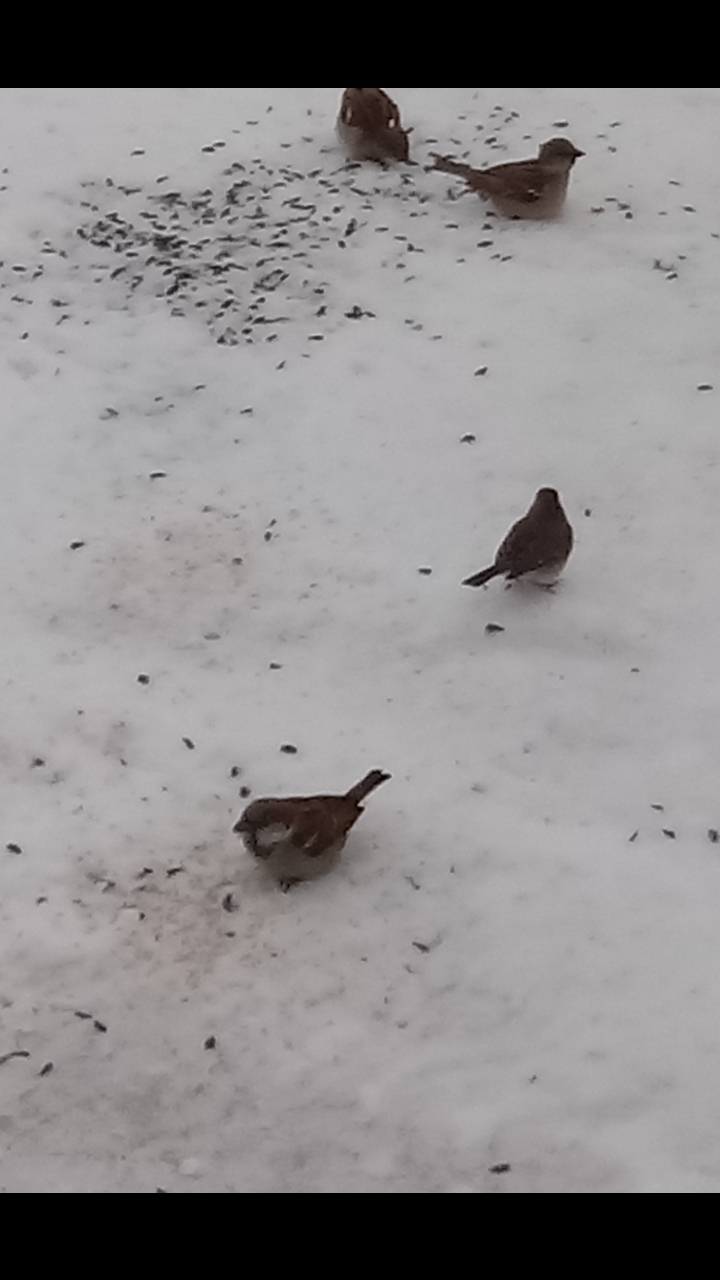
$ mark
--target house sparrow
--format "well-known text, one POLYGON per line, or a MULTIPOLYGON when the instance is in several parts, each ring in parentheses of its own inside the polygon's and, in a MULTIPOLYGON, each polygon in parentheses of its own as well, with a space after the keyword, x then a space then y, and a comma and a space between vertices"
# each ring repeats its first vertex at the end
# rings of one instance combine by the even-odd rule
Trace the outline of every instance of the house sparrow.
POLYGON ((409 132, 401 127, 399 108, 381 88, 346 88, 343 95, 336 127, 340 140, 344 144, 353 160, 409 160, 409 132))
POLYGON ((392 776, 379 770, 373 770, 344 795, 325 795, 306 797, 268 798, 255 800, 246 808, 232 829, 241 836, 248 852, 263 862, 284 888, 327 872, 335 865, 351 828, 363 812, 362 802, 368 794, 392 776))
POLYGON ((573 531, 561 505, 557 490, 542 487, 538 492, 527 514, 514 524, 498 549, 493 565, 465 580, 462 585, 480 587, 494 577, 503 575, 509 580, 524 578, 546 587, 552 586, 558 579, 569 557, 573 544, 573 531))
POLYGON ((515 219, 549 219, 560 215, 564 204, 571 170, 577 158, 585 154, 566 139, 559 137, 542 144, 537 158, 527 161, 504 163, 482 170, 477 169, 448 157, 433 155, 436 169, 463 177, 471 188, 483 199, 490 200, 502 215, 515 219))

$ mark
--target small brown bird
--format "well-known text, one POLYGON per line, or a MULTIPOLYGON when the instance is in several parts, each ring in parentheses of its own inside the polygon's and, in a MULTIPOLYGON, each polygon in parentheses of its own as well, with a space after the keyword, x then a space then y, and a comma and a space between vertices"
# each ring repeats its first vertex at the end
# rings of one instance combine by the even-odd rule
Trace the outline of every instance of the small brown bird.
POLYGON ((577 159, 585 154, 565 138, 557 137, 541 145, 537 158, 525 161, 504 163, 482 170, 454 160, 450 157, 434 155, 436 169, 463 177, 471 188, 483 199, 490 200, 503 215, 513 219, 550 219, 560 215, 565 201, 571 169, 577 159))
POLYGON ((248 852, 264 863, 284 888, 326 873, 335 865, 345 844, 349 831, 363 812, 362 801, 378 786, 390 779, 391 775, 373 769, 344 795, 325 795, 306 797, 268 798, 255 800, 244 810, 232 830, 242 838, 248 852))
POLYGON ((503 575, 509 580, 524 578, 546 587, 554 585, 566 564, 573 546, 573 531, 562 507, 557 491, 550 488, 541 488, 527 514, 514 524, 498 549, 493 566, 465 580, 462 585, 480 587, 495 577, 503 575))
POLYGON ((399 108, 382 88, 346 88, 342 98, 337 124, 338 136, 347 149, 352 159, 358 161, 367 160, 382 161, 390 159, 407 161, 409 157, 409 130, 404 130, 401 125, 399 108))

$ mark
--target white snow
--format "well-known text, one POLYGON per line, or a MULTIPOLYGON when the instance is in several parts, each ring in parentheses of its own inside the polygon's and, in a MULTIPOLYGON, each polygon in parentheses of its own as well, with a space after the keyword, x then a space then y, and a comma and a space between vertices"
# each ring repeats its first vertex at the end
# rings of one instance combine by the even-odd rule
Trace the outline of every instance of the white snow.
POLYGON ((0 762, 0 1188, 7 1192, 687 1193, 720 1191, 720 847, 708 835, 720 827, 720 595, 718 585, 720 172, 714 162, 720 89, 395 89, 419 167, 346 169, 333 131, 340 89, 0 89, 0 319, 2 595, 0 762), (247 787, 252 797, 344 791, 374 766, 394 776, 368 803, 334 874, 283 894, 263 877, 231 829, 247 787), (582 147, 563 220, 551 225, 504 223, 448 176, 423 172, 431 149, 486 163, 527 156, 557 132, 582 147), (559 488, 577 545, 557 591, 460 588, 461 579, 484 566, 541 484, 559 488), (173 284, 149 238, 160 227, 189 241, 176 255, 196 277, 173 284), (108 213, 123 220, 124 236, 93 244, 108 213), (224 219, 224 192, 245 181, 224 219))

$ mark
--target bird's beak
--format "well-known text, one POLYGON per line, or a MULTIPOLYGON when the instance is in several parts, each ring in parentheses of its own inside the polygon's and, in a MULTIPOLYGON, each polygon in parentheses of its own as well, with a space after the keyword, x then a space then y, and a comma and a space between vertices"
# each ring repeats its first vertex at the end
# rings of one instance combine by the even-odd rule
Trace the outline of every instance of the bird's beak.
POLYGON ((575 147, 574 152, 574 153, 577 158, 585 156, 586 154, 585 152, 576 148, 575 147))

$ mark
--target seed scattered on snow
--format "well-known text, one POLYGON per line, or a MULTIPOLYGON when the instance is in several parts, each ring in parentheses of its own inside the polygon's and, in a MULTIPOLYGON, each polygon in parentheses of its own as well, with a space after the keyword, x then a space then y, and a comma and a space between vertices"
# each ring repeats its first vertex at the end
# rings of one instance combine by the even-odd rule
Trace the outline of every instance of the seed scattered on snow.
POLYGON ((100 1033, 104 1034, 108 1031, 107 1025, 103 1023, 97 1019, 93 1019, 93 1025, 94 1029, 100 1033))
POLYGON ((712 384, 706 383, 699 384, 697 389, 704 392, 713 390, 712 384))
POLYGON ((467 434, 462 437, 460 442, 464 444, 471 444, 476 442, 476 436, 472 434, 467 434))
POLYGON ((676 832, 671 829, 663 829, 663 834, 668 838, 672 840, 676 840, 676 832))
POLYGON ((492 623, 488 623, 485 628, 485 634, 495 634, 504 632, 505 628, 501 625, 492 623))
POLYGON ((186 737, 182 737, 182 741, 185 746, 190 750, 195 750, 195 744, 190 738, 186 737))
POLYGON ((18 855, 22 854, 23 850, 19 845, 13 842, 6 843, 6 850, 12 853, 18 855))
POLYGON ((24 1050, 16 1050, 0 1056, 0 1066, 4 1065, 11 1060, 18 1058, 22 1058, 27 1059, 31 1056, 29 1052, 24 1050))
POLYGON ((240 798, 248 798, 251 794, 251 788, 245 785, 240 788, 239 792, 240 798))
POLYGON ((54 1063, 50 1061, 44 1064, 39 1073, 39 1077, 44 1077, 52 1073, 54 1069, 54 1063))
POLYGON ((209 1051, 214 1050, 217 1046, 217 1041, 215 1036, 209 1036, 204 1042, 204 1050, 209 1051))
POLYGON ((285 754, 293 755, 298 753, 298 749, 295 745, 291 744, 284 744, 280 746, 280 751, 285 754))
POLYGON ((225 912, 230 914, 235 912, 237 909, 232 892, 228 892, 222 899, 222 908, 225 912))
POLYGON ((85 541, 79 540, 75 540, 69 544, 69 548, 74 551, 80 549, 86 545, 85 541))
POLYGON ((708 829, 708 838, 711 843, 716 843, 720 842, 720 832, 716 829, 708 829))
POLYGON ((144 673, 140 673, 137 677, 137 682, 143 685, 148 685, 150 682, 150 677, 144 673))
POLYGON ((639 830, 636 830, 629 838, 629 843, 632 843, 636 841, 639 834, 639 830))
POLYGON ((511 1172, 511 1165, 508 1163, 500 1163, 490 1167, 489 1172, 495 1175, 502 1175, 511 1172))

